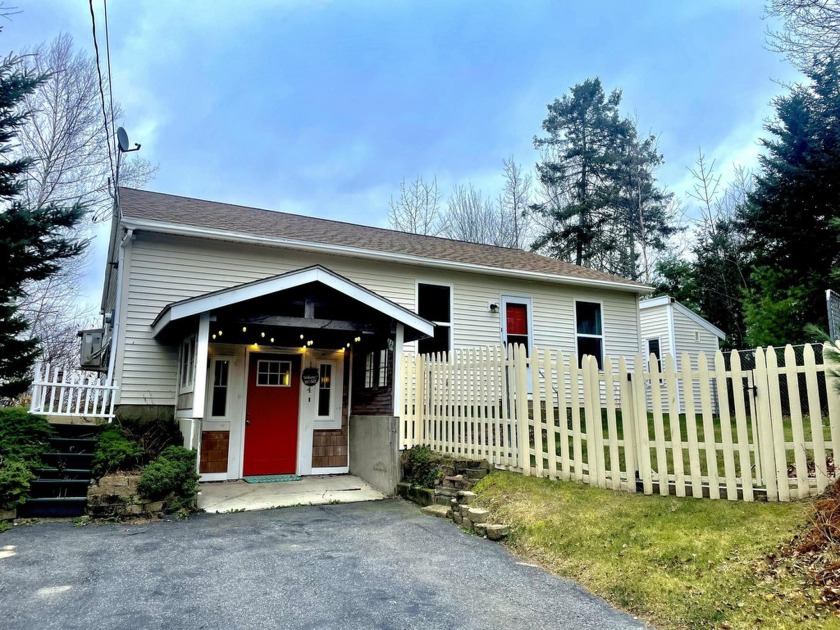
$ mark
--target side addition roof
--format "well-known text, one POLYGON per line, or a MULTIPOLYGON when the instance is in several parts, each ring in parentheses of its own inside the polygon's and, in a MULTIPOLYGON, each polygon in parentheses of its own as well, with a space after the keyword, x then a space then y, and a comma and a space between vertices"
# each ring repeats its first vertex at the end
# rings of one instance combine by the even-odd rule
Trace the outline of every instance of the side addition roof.
POLYGON ((706 330, 720 339, 724 339, 726 335, 723 331, 693 311, 669 296, 662 296, 660 297, 647 299, 639 301, 639 309, 642 311, 652 308, 672 304, 675 309, 693 321, 706 330))

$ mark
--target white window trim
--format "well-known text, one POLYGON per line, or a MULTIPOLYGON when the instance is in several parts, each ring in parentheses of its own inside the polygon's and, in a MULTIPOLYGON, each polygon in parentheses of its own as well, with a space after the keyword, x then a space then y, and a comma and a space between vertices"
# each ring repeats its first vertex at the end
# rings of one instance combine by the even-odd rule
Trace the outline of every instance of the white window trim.
POLYGON ((331 359, 320 359, 314 362, 313 366, 318 368, 320 374, 321 365, 327 364, 331 366, 330 409, 330 413, 325 416, 318 415, 318 397, 314 402, 314 430, 325 430, 341 429, 342 421, 342 409, 344 381, 344 377, 343 366, 344 362, 343 357, 331 359))
POLYGON ((207 390, 205 410, 205 419, 208 421, 229 421, 231 417, 233 382, 233 374, 235 357, 231 355, 213 355, 210 359, 207 378, 207 390), (216 363, 220 361, 228 361, 228 373, 227 392, 225 412, 224 416, 212 416, 212 410, 213 396, 215 389, 215 373, 216 363))
MULTIPOLYGON (((453 283, 430 280, 418 280, 415 284, 415 301, 416 311, 418 315, 420 311, 419 304, 419 288, 420 284, 434 286, 449 287, 449 322, 431 321, 436 326, 447 327, 449 340, 447 355, 450 361, 454 360, 455 339, 454 330, 455 332, 454 319, 454 300, 455 292, 453 283)), ((418 355, 420 352, 420 341, 416 342, 418 355)))
POLYGON ((527 312, 528 340, 527 347, 529 356, 532 354, 534 343, 533 314, 532 297, 506 295, 500 295, 501 312, 500 316, 501 322, 500 328, 501 332, 501 341, 503 346, 507 347, 507 304, 525 305, 527 312))
POLYGON ((663 354, 662 339, 661 335, 652 335, 644 338, 645 350, 644 360, 644 364, 647 366, 647 370, 650 371, 650 356, 651 354, 649 342, 653 340, 657 340, 659 344, 659 367, 661 372, 661 366, 663 359, 663 354))
POLYGON ((390 365, 392 361, 390 357, 390 351, 386 348, 378 350, 378 363, 375 371, 376 381, 376 387, 381 388, 388 387, 388 373, 390 365))
MULTIPOLYGON (((258 359, 257 362, 255 378, 255 386, 258 387, 283 388, 288 388, 292 386, 293 369, 292 362, 287 360, 276 359, 258 359), (263 363, 278 363, 282 364, 284 363, 288 365, 289 383, 285 384, 281 382, 275 385, 271 384, 259 384, 260 366, 263 363)), ((278 372, 278 376, 283 373, 282 371, 278 372)))
POLYGON ((575 342, 575 360, 579 362, 578 339, 582 337, 587 338, 601 339, 601 359, 600 363, 601 367, 600 372, 605 364, 606 350, 606 330, 603 301, 597 299, 579 298, 575 298, 573 309, 573 331, 575 342), (600 309, 601 325, 602 333, 598 335, 578 333, 577 328, 577 303, 585 303, 598 304, 600 309))
POLYGON ((198 350, 198 336, 195 334, 191 334, 183 340, 180 346, 179 357, 179 362, 178 383, 179 387, 178 394, 183 394, 193 392, 195 387, 196 365, 198 350), (190 369, 190 361, 187 355, 187 348, 191 341, 190 350, 192 357, 192 369, 190 369))

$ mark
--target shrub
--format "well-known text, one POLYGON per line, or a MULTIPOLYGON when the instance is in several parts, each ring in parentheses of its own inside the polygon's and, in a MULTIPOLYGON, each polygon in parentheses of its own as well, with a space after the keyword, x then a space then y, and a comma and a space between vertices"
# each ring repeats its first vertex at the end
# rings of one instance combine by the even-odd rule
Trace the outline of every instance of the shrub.
POLYGON ((93 474, 98 477, 110 472, 121 470, 129 470, 139 466, 144 455, 142 446, 137 442, 127 438, 118 427, 112 426, 101 433, 99 437, 93 460, 93 474))
POLYGON ((431 488, 437 485, 439 481, 444 475, 440 467, 441 457, 428 446, 416 446, 405 451, 404 460, 405 480, 414 485, 431 488))
POLYGON ((29 493, 30 486, 30 482, 35 476, 28 465, 22 461, 18 460, 5 460, 0 467, 0 509, 12 509, 25 501, 29 493))
POLYGON ((21 408, 0 408, 0 509, 11 509, 24 502, 29 493, 31 480, 35 477, 33 470, 42 465, 41 458, 49 448, 49 440, 53 432, 45 418, 31 414, 21 408))
POLYGON ((130 408, 123 408, 119 410, 118 421, 123 434, 130 439, 140 443, 147 458, 152 459, 156 457, 167 447, 171 445, 182 445, 183 437, 178 426, 173 417, 171 408, 149 407, 142 407, 138 409, 130 408))
POLYGON ((41 456, 48 450, 52 429, 45 418, 28 413, 24 408, 0 408, 0 460, 17 460, 25 462, 32 467, 40 465, 41 456))
POLYGON ((154 500, 164 499, 170 495, 172 497, 167 506, 167 511, 174 511, 193 508, 198 491, 198 482, 199 476, 196 470, 196 451, 177 446, 169 446, 163 450, 157 458, 145 466, 138 484, 138 492, 141 496, 154 500))

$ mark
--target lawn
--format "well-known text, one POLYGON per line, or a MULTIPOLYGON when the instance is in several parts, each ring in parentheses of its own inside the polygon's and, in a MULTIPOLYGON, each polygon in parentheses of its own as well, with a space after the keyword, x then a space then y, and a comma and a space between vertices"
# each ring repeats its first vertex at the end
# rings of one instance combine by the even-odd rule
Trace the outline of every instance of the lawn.
POLYGON ((494 519, 513 526, 509 543, 513 551, 559 575, 573 579, 610 602, 662 628, 840 628, 840 620, 818 602, 818 589, 809 585, 808 577, 789 560, 767 560, 807 524, 812 510, 810 502, 778 503, 751 503, 675 498, 613 492, 570 482, 553 481, 499 471, 482 480, 476 488, 479 504, 491 508, 494 519))

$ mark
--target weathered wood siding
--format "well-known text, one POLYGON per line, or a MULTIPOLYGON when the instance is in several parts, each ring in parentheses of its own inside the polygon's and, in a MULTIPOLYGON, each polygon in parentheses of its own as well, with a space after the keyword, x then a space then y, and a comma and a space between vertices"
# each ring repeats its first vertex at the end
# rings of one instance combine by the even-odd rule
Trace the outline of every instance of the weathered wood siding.
POLYGON ((121 404, 175 404, 175 385, 177 369, 177 347, 162 345, 152 337, 150 323, 168 303, 317 264, 320 264, 409 309, 415 310, 417 281, 453 285, 453 336, 455 349, 499 343, 501 314, 489 312, 489 303, 499 303, 501 295, 531 297, 533 312, 533 344, 571 350, 576 346, 573 313, 575 299, 602 301, 606 355, 631 357, 639 351, 637 296, 630 293, 505 278, 465 272, 448 272, 403 264, 391 264, 349 257, 295 251, 281 248, 236 244, 186 237, 162 235, 140 231, 127 248, 127 301, 121 319, 122 342, 118 347, 117 376, 121 385, 121 404))

